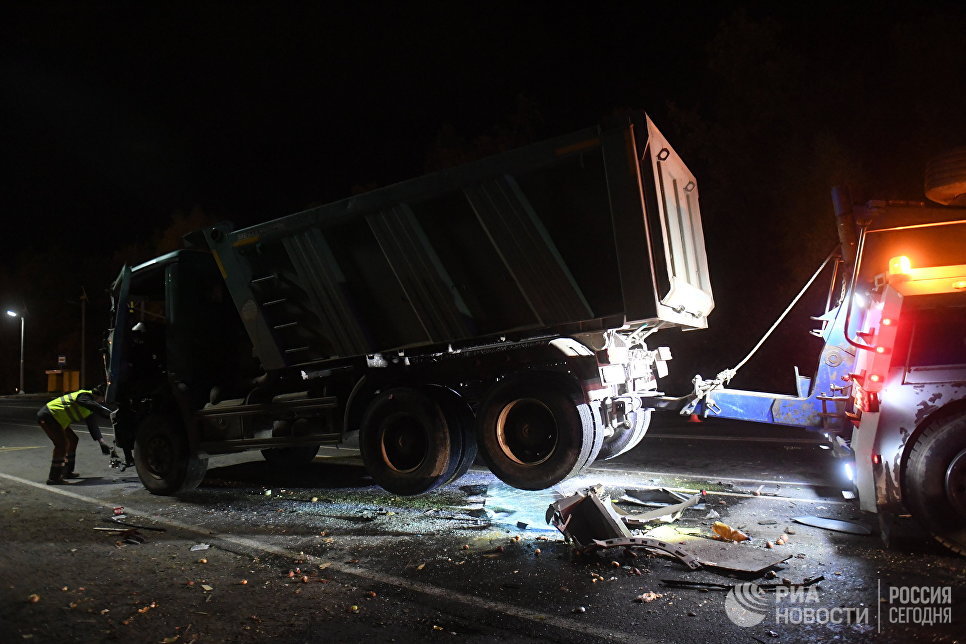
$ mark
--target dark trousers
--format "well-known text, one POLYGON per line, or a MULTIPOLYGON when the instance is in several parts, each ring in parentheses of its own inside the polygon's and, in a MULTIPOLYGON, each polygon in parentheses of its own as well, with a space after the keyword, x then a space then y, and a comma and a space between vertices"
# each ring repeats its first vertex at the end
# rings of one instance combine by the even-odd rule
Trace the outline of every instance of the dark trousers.
POLYGON ((76 453, 77 446, 79 438, 76 434, 69 426, 65 428, 61 426, 52 415, 40 413, 37 418, 39 426, 41 427, 53 444, 53 450, 52 463, 65 462, 68 455, 72 455, 76 453))

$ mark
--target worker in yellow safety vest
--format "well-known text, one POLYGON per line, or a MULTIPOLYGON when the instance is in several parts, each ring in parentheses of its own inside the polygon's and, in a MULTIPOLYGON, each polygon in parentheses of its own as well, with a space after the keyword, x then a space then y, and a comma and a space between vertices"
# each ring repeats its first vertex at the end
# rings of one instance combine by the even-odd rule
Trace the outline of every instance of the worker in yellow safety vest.
POLYGON ((50 401, 37 412, 37 422, 54 444, 53 455, 47 485, 61 485, 66 484, 65 478, 78 478, 75 471, 78 437, 70 427, 71 423, 85 422, 92 438, 99 443, 102 453, 106 455, 110 454, 110 448, 104 439, 95 419, 96 415, 112 421, 114 412, 102 404, 104 391, 103 383, 91 390, 83 389, 61 396, 50 401))

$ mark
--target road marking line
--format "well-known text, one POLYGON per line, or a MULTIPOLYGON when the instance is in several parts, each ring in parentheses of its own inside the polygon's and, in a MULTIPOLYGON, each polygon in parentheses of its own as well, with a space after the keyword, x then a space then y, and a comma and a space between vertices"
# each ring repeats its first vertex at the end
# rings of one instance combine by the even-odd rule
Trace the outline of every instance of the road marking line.
MULTIPOLYGON (((452 590, 356 566, 348 565, 251 539, 228 534, 223 534, 165 518, 125 505, 125 514, 150 519, 163 525, 204 536, 206 540, 220 541, 250 550, 269 553, 288 558, 301 558, 314 565, 327 564, 326 570, 332 570, 369 581, 373 581, 423 594, 436 598, 460 603, 493 612, 498 612, 521 619, 592 637, 636 644, 659 644, 659 640, 597 626, 452 590)), ((0 477, 47 492, 110 509, 117 506, 113 503, 75 493, 57 486, 48 486, 0 472, 0 477)))
POLYGON ((24 447, 0 447, 0 452, 9 452, 22 450, 35 449, 43 447, 41 446, 28 446, 24 447))

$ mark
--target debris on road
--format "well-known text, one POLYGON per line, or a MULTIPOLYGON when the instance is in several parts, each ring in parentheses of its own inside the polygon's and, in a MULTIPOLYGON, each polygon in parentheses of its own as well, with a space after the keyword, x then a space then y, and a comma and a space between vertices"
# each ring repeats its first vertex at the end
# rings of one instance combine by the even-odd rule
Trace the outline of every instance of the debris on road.
POLYGON ((206 550, 210 548, 210 544, 204 543, 199 543, 191 546, 190 551, 201 551, 206 550))
MULTIPOLYGON (((683 499, 672 505, 658 505, 656 509, 641 513, 629 513, 618 508, 614 508, 628 527, 639 527, 654 521, 659 521, 670 523, 678 520, 686 509, 697 506, 702 497, 701 493, 688 497, 662 489, 659 491, 669 493, 676 499, 683 499)), ((638 491, 628 490, 628 493, 638 491)), ((628 498, 627 494, 621 498, 628 498)))
MULTIPOLYGON (((736 584, 726 584, 707 582, 702 582, 683 579, 661 579, 661 583, 670 588, 704 590, 717 590, 728 591, 735 588, 736 584)), ((774 583, 756 584, 757 587, 765 591, 774 590, 778 588, 806 588, 824 580, 824 575, 811 578, 807 578, 801 583, 796 584, 784 579, 781 583, 774 583)))
POLYGON ((738 542, 750 540, 749 539, 748 535, 739 530, 732 527, 720 521, 716 521, 711 527, 715 539, 725 541, 738 542))
POLYGON ((649 591, 648 591, 635 598, 634 601, 640 603, 649 603, 664 596, 661 594, 649 591))
POLYGON ((703 535, 685 532, 672 525, 663 525, 648 531, 645 536, 676 544, 696 557, 702 565, 739 572, 756 573, 767 569, 790 558, 791 554, 785 554, 780 550, 770 550, 747 543, 740 543, 716 540, 703 535))
POLYGON ((872 530, 860 524, 834 519, 809 515, 809 516, 796 517, 791 520, 801 524, 825 529, 840 532, 859 535, 870 535, 872 530))
POLYGON ((601 497, 603 493, 603 486, 595 486, 550 504, 546 513, 546 521, 554 526, 569 539, 581 546, 588 546, 596 540, 604 540, 618 538, 629 538, 631 535, 609 501, 605 502, 601 497))
POLYGON ((103 518, 103 522, 121 525, 133 528, 150 530, 154 531, 165 532, 168 530, 162 527, 147 526, 130 523, 119 520, 123 515, 110 518, 103 518))
MULTIPOLYGON (((593 540, 592 545, 584 548, 582 552, 589 552, 596 548, 629 547, 637 546, 652 550, 659 550, 677 558, 693 569, 701 568, 701 564, 695 556, 678 546, 656 539, 645 537, 629 537, 604 540, 593 540)), ((619 567, 619 562, 611 562, 619 567)))

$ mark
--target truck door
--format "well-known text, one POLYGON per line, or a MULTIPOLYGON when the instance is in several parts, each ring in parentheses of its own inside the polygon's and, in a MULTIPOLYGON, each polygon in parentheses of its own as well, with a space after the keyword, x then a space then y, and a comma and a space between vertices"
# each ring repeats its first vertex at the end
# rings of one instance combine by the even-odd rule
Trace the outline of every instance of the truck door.
POLYGON ((131 273, 131 268, 125 264, 113 285, 112 293, 113 319, 113 327, 108 332, 108 340, 107 389, 105 397, 107 403, 116 404, 121 371, 122 352, 120 348, 124 346, 126 341, 125 334, 128 327, 128 308, 127 303, 130 291, 131 273))

